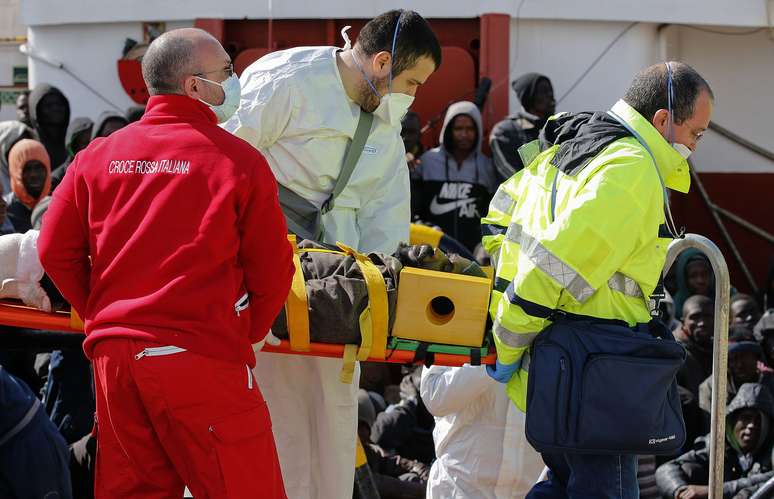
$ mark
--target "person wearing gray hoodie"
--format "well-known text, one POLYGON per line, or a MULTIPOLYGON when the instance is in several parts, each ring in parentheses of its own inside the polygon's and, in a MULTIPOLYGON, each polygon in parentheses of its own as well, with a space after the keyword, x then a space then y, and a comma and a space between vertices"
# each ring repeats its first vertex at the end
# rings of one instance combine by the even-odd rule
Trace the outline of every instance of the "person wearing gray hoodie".
POLYGON ((492 161, 482 153, 483 126, 480 111, 472 102, 462 101, 451 105, 446 114, 440 137, 441 145, 424 153, 419 163, 412 173, 412 203, 414 219, 436 225, 471 251, 481 242, 480 220, 487 212, 488 205, 498 185, 492 161))

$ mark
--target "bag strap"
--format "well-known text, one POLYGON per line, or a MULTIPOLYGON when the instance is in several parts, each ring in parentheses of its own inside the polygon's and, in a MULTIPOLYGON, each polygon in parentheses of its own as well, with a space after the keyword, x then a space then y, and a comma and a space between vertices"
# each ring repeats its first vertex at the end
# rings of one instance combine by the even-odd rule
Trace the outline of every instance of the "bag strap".
POLYGON ((340 195, 347 185, 361 155, 370 132, 373 120, 373 114, 364 111, 360 108, 360 117, 353 137, 348 146, 341 171, 331 194, 322 206, 321 211, 324 214, 330 211, 333 207, 335 199, 340 195))

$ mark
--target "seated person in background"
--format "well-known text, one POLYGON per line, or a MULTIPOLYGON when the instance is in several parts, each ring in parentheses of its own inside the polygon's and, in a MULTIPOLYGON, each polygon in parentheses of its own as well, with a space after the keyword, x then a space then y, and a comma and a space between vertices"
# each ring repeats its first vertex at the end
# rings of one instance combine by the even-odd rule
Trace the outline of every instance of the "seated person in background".
POLYGON ((677 381, 687 431, 685 449, 690 449, 695 439, 705 434, 709 429, 704 415, 699 406, 699 388, 702 382, 710 376, 712 371, 712 348, 714 321, 714 306, 712 301, 705 296, 698 295, 689 298, 685 303, 683 309, 684 320, 680 329, 675 332, 675 337, 686 349, 687 353, 685 362, 678 372, 677 381))
POLYGON ((124 115, 110 111, 106 111, 101 113, 94 125, 92 137, 92 140, 102 137, 108 137, 113 133, 128 125, 129 123, 124 115))
POLYGON ((488 375, 484 366, 445 367, 436 365, 422 370, 421 395, 431 413, 436 417, 434 436, 437 458, 432 466, 428 483, 427 499, 492 499, 524 497, 538 478, 544 466, 540 456, 527 442, 524 434, 525 416, 509 399, 503 387, 488 375))
MULTIPOLYGON (((772 433, 771 426, 774 415, 774 400, 768 390, 760 384, 743 384, 733 401, 728 405, 726 415, 726 448, 725 453, 723 498, 748 497, 750 493, 773 476, 771 459, 772 449, 772 433)), ((656 478, 663 497, 683 499, 692 498, 708 498, 709 464, 709 449, 710 435, 697 440, 697 448, 659 467, 656 473, 656 478)))
POLYGON ((449 236, 455 239, 472 252, 481 240, 480 219, 487 213, 488 205, 498 185, 492 161, 481 152, 483 129, 480 111, 472 102, 462 101, 451 105, 446 114, 440 138, 441 145, 424 153, 412 173, 412 205, 416 210, 413 214, 414 218, 439 227, 449 236))
POLYGON ((31 221, 32 211, 40 200, 46 197, 50 191, 51 179, 50 159, 44 146, 40 142, 29 139, 23 139, 15 144, 9 154, 9 167, 12 191, 5 194, 4 199, 7 205, 7 216, 11 223, 15 232, 24 233, 32 228, 31 221))
MULTIPOLYGON (((728 361, 728 380, 727 387, 728 395, 723 404, 728 404, 738 392, 739 387, 746 383, 760 383, 774 395, 774 373, 759 371, 758 364, 762 356, 762 350, 760 346, 755 340, 752 330, 741 326, 734 326, 729 332, 728 361)), ((713 377, 709 376, 701 385, 699 391, 699 407, 709 414, 711 410, 712 384, 713 377)))
POLYGON ((682 320, 685 301, 691 296, 702 295, 714 300, 714 274, 708 258, 699 250, 691 248, 682 252, 673 267, 675 269, 676 289, 673 295, 677 320, 682 320))
POLYGON ((435 459, 433 439, 434 418, 429 412, 419 394, 422 368, 418 365, 405 375, 400 384, 400 401, 396 404, 389 406, 386 411, 378 414, 372 427, 371 440, 381 447, 406 458, 418 460, 429 465, 435 459))
POLYGON ((3 193, 7 193, 11 191, 11 187, 9 173, 9 157, 10 151, 15 144, 23 139, 37 139, 36 132, 30 127, 18 121, 2 121, 0 124, 0 184, 3 193))
POLYGON ((398 455, 392 455, 371 441, 371 428, 376 418, 376 412, 370 397, 365 390, 360 389, 358 393, 358 437, 364 449, 369 467, 372 473, 379 495, 383 499, 424 499, 428 469, 425 465, 417 461, 406 459, 398 455))
POLYGON ((552 84, 548 77, 537 73, 528 73, 513 81, 512 86, 522 105, 522 109, 518 112, 497 123, 492 129, 489 140, 493 156, 493 160, 498 176, 498 184, 507 179, 524 167, 517 149, 523 145, 537 139, 541 130, 549 117, 555 113, 555 102, 552 84))
POLYGON ((761 345, 763 352, 764 365, 760 368, 770 368, 774 367, 774 309, 768 309, 761 317, 753 329, 756 341, 761 345))
POLYGON ((52 193, 62 180, 69 166, 72 162, 76 154, 87 147, 90 143, 94 124, 90 118, 84 117, 79 117, 72 120, 67 128, 66 141, 66 145, 68 152, 67 160, 61 165, 55 168, 52 172, 52 193))
POLYGON ((125 115, 126 119, 130 124, 134 122, 139 121, 143 116, 145 112, 145 106, 131 106, 126 110, 125 115))
POLYGON ((678 385, 683 387, 698 397, 700 384, 712 373, 712 356, 714 328, 714 303, 705 296, 697 295, 689 298, 684 302, 683 311, 683 321, 681 329, 676 332, 675 339, 683 345, 687 351, 686 361, 678 373, 677 378, 678 385))
POLYGON ((419 115, 413 111, 409 111, 404 117, 401 122, 401 134, 406 152, 406 159, 410 170, 413 170, 416 165, 419 164, 419 160, 424 152, 424 148, 421 142, 421 121, 419 115))
POLYGON ((763 315, 757 303, 753 297, 749 295, 739 293, 730 298, 730 326, 743 326, 752 330, 763 315))

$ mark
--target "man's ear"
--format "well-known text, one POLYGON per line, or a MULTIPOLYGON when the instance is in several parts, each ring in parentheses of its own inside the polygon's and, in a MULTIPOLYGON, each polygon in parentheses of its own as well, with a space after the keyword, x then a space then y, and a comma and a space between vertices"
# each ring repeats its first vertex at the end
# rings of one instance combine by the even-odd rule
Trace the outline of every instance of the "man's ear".
POLYGON ((193 76, 189 76, 183 81, 182 86, 183 93, 189 97, 194 98, 198 98, 200 95, 200 90, 199 86, 203 83, 199 81, 199 79, 193 76))
POLYGON ((386 51, 381 51, 376 54, 372 59, 372 68, 375 74, 381 77, 385 76, 389 73, 392 57, 390 53, 386 51))
POLYGON ((654 115, 651 120, 651 122, 656 129, 663 135, 666 131, 669 118, 670 120, 669 111, 665 109, 659 109, 654 115))

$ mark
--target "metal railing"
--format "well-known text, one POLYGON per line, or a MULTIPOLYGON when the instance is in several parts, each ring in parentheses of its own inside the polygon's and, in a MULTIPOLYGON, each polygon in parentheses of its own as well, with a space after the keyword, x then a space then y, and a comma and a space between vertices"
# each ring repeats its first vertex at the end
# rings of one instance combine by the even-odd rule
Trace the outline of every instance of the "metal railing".
POLYGON ((728 267, 722 254, 716 245, 705 237, 694 234, 686 234, 684 238, 674 240, 669 246, 663 274, 666 275, 680 253, 686 249, 693 248, 700 250, 708 257, 714 271, 716 294, 715 298, 712 382, 710 448, 709 499, 721 499, 723 495, 725 438, 725 416, 727 396, 727 375, 730 281, 728 267))

